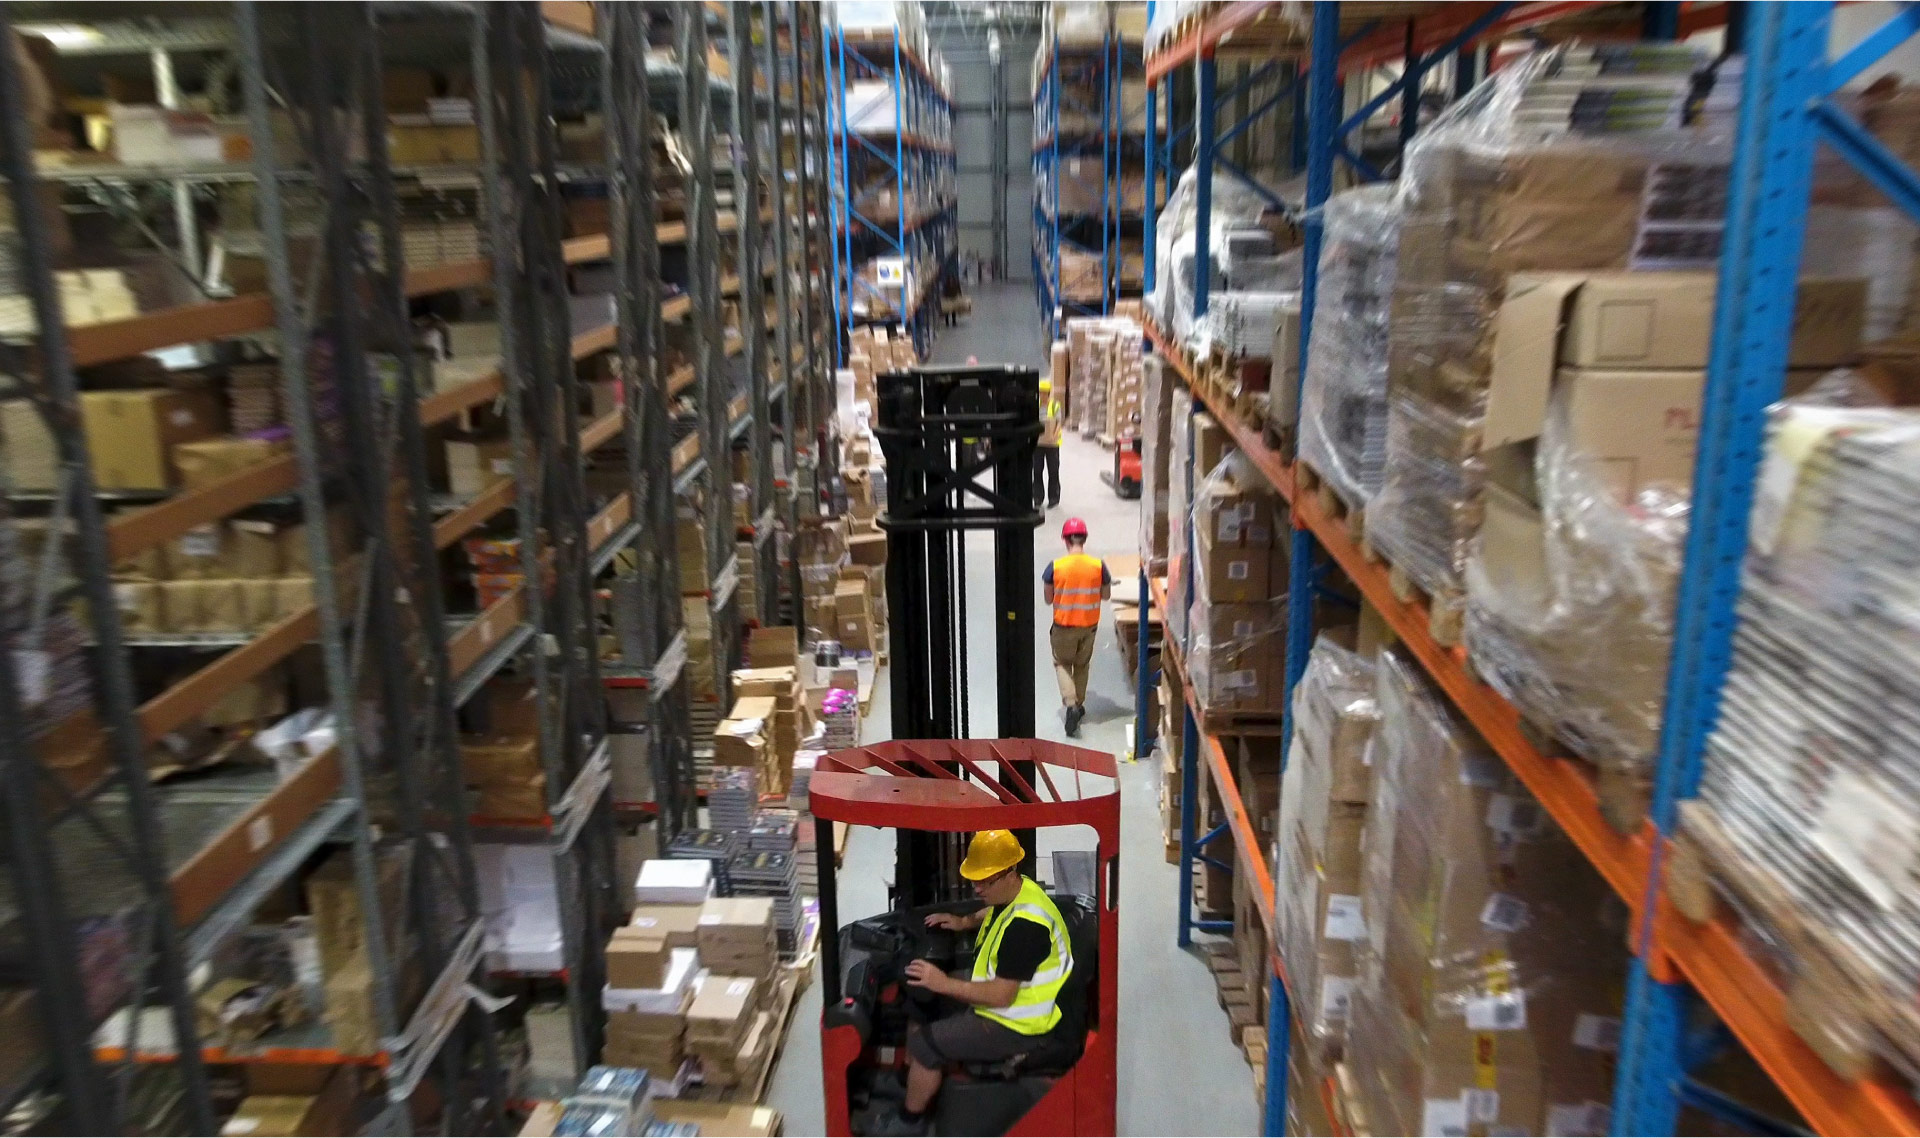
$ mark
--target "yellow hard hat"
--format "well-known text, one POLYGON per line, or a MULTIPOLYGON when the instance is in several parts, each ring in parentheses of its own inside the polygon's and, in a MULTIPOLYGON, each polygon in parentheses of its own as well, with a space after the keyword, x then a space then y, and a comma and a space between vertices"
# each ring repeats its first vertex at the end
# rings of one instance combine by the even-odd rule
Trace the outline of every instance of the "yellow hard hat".
POLYGON ((987 830, 978 832, 972 838, 967 855, 960 868, 961 876, 974 881, 984 880, 1019 865, 1026 853, 1017 838, 1008 830, 987 830))
POLYGON ((1038 391, 1045 393, 1050 393, 1052 389, 1052 385, 1050 379, 1043 379, 1039 381, 1038 391))

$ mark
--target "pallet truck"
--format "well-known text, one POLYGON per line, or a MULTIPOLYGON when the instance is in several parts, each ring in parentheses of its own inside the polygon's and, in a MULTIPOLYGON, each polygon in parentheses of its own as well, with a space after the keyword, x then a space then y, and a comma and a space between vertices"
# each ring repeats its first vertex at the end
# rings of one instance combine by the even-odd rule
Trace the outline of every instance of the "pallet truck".
POLYGON ((821 859, 823 1093, 828 1133, 850 1136, 901 1095, 908 1030, 964 1008, 902 982, 906 964, 924 957, 951 971, 971 966, 971 939, 924 925, 927 914, 977 909, 958 872, 966 839, 980 829, 1013 829, 1028 853, 1021 872, 1034 875, 1035 830, 1067 826, 1090 827, 1096 837, 1091 868, 1074 892, 1051 894, 1068 925, 1075 968, 1059 998, 1062 1020, 1026 1053, 995 1064, 965 1064, 950 1071, 930 1116, 936 1134, 1109 1135, 1116 1133, 1119 801, 1116 764, 1109 754, 1034 739, 1033 529, 1044 516, 1034 509, 1033 451, 1040 433, 1037 372, 1009 367, 924 368, 878 376, 877 436, 887 460, 889 505, 879 524, 889 537, 888 602, 893 621, 891 700, 895 741, 823 755, 809 785, 821 859), (971 530, 991 533, 994 548, 995 740, 970 740, 965 538, 971 530), (840 925, 832 854, 834 822, 896 830, 896 865, 889 912, 840 925))

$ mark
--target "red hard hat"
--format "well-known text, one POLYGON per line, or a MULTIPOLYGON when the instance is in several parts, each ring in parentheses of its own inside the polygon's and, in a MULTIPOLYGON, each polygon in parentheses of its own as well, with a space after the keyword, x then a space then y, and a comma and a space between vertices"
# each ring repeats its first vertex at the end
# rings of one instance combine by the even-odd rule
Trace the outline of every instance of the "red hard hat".
POLYGON ((1088 528, 1083 519, 1076 517, 1067 519, 1062 528, 1062 539, 1076 537, 1084 538, 1088 536, 1088 528))

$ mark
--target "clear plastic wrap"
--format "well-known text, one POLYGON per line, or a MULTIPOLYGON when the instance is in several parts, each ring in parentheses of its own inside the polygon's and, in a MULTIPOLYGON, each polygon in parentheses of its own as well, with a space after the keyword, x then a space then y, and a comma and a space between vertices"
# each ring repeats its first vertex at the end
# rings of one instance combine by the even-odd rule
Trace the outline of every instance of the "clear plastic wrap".
POLYGON ((1607 771, 1638 778, 1651 769, 1661 726, 1676 587, 1689 515, 1687 488, 1652 483, 1624 503, 1609 485, 1602 465, 1570 445, 1564 388, 1554 396, 1534 464, 1540 500, 1536 504, 1503 485, 1485 489, 1484 521, 1466 568, 1465 640, 1478 673, 1533 721, 1548 726, 1576 752, 1607 771))
MULTIPOLYGON (((1196 333, 1193 320, 1196 252, 1195 168, 1187 169, 1156 220, 1156 264, 1165 268, 1156 274, 1155 288, 1146 298, 1145 307, 1161 327, 1184 344, 1196 333)), ((1231 232, 1259 228, 1260 219, 1267 207, 1264 199, 1233 177, 1216 177, 1213 182, 1209 218, 1210 280, 1212 288, 1223 288, 1226 283, 1222 269, 1231 232)), ((1276 268, 1278 279, 1284 280, 1284 269, 1276 268)))
POLYGON ((1308 364, 1301 410, 1301 456, 1351 505, 1364 505, 1378 489, 1385 451, 1389 302, 1394 288, 1401 206, 1392 186, 1372 186, 1336 194, 1322 206, 1323 233, 1308 364))
POLYGON ((1915 739, 1920 738, 1920 455, 1920 410, 1796 405, 1778 407, 1751 517, 1737 628, 1716 726, 1707 746, 1699 801, 1688 803, 1683 826, 1709 858, 1717 882, 1727 885, 1766 929, 1783 959, 1798 1029, 1843 1072, 1872 1067, 1877 1053, 1911 1073, 1920 1063, 1920 860, 1915 847, 1920 808, 1915 739))
POLYGON ((1452 711, 1410 660, 1391 650, 1378 658, 1376 695, 1379 720, 1370 749, 1373 779, 1362 847, 1361 966, 1350 1007, 1345 1057, 1372 1132, 1384 1134, 1607 1134, 1619 1013, 1619 977, 1625 966, 1625 912, 1581 852, 1555 827, 1504 764, 1452 711))
POLYGON ((1174 383, 1170 401, 1171 423, 1169 445, 1168 514, 1168 610, 1163 614, 1167 633, 1184 653, 1188 640, 1188 610, 1184 600, 1184 575, 1191 572, 1189 545, 1191 491, 1188 475, 1192 462, 1192 433, 1190 426, 1194 411, 1193 397, 1185 385, 1174 383))
POLYGON ((1311 1045, 1315 1062, 1323 1067, 1337 1058, 1345 1037, 1349 1000, 1357 975, 1356 943, 1365 933, 1360 920, 1361 839, 1371 782, 1366 750, 1378 720, 1374 659, 1346 650, 1324 637, 1316 642, 1293 698, 1294 734, 1281 785, 1276 860, 1276 922, 1279 947, 1288 972, 1296 1022, 1311 1045))
POLYGON ((1140 417, 1141 459, 1141 495, 1139 539, 1139 554, 1150 575, 1165 573, 1168 558, 1170 530, 1169 518, 1172 439, 1174 433, 1173 398, 1175 385, 1169 376, 1169 367, 1157 356, 1146 356, 1141 361, 1142 389, 1140 417))
POLYGON ((1194 696, 1209 714, 1277 714, 1283 706, 1285 635, 1287 619, 1286 554, 1275 538, 1286 529, 1284 501, 1241 451, 1230 451, 1196 488, 1190 522, 1193 528, 1193 597, 1188 617, 1187 669, 1194 696))
MULTIPOLYGON (((1666 129, 1678 120, 1662 111, 1590 134, 1588 125, 1546 113, 1564 95, 1616 89, 1617 78, 1590 88, 1590 73, 1608 77, 1615 58, 1597 48, 1540 52, 1500 73, 1446 112, 1412 143, 1397 193, 1403 210, 1386 369, 1384 469, 1365 521, 1369 542, 1430 595, 1458 597, 1472 538, 1480 526, 1488 463, 1483 431, 1496 378, 1516 403, 1519 384, 1545 381, 1495 372, 1496 347, 1505 356, 1513 345, 1494 342, 1498 315, 1515 273, 1595 271, 1682 264, 1695 239, 1716 242, 1725 182, 1725 147, 1702 132, 1666 129), (1685 235, 1664 219, 1677 211, 1685 220, 1685 235)), ((1687 54, 1661 52, 1631 79, 1637 96, 1684 89, 1687 54)))

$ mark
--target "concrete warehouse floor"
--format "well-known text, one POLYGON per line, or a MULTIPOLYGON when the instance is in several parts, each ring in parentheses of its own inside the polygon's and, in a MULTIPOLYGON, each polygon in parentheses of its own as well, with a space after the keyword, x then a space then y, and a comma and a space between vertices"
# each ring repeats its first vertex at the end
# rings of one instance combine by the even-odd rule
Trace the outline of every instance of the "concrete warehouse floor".
MULTIPOLYGON (((1208 970, 1195 949, 1181 952, 1174 939, 1178 869, 1165 860, 1158 808, 1155 761, 1122 764, 1121 948, 1118 1121, 1122 1135, 1222 1135, 1258 1133, 1259 1117, 1248 1066, 1233 1043, 1208 970)), ((1061 551, 1058 528, 1069 515, 1085 518, 1090 530, 1089 550, 1095 554, 1132 555, 1138 548, 1138 502, 1120 500, 1099 476, 1111 467, 1111 455, 1096 444, 1069 434, 1062 451, 1063 499, 1036 536, 1035 605, 1036 622, 1035 679, 1041 737, 1066 741, 1045 631, 1050 620, 1040 598, 1039 570, 1061 551)), ((932 361, 1030 364, 1046 374, 1046 350, 1030 286, 1004 283, 976 286, 974 314, 937 340, 932 361)), ((819 1049, 820 986, 816 981, 803 995, 769 1093, 769 1105, 784 1113, 789 1136, 824 1134, 819 1049)), ((1134 706, 1133 678, 1125 672, 1109 615, 1102 618, 1080 744, 1126 758, 1131 747, 1134 706)), ((976 735, 989 733, 995 720, 990 604, 993 566, 990 537, 971 537, 967 555, 971 643, 989 647, 970 656, 971 719, 976 735)), ((883 910, 893 858, 892 833, 863 828, 853 831, 839 879, 840 917, 848 921, 883 910)), ((883 672, 863 735, 866 742, 890 739, 889 697, 883 672)), ((1041 866, 1049 849, 1092 849, 1091 833, 1066 830, 1042 835, 1041 866)))

